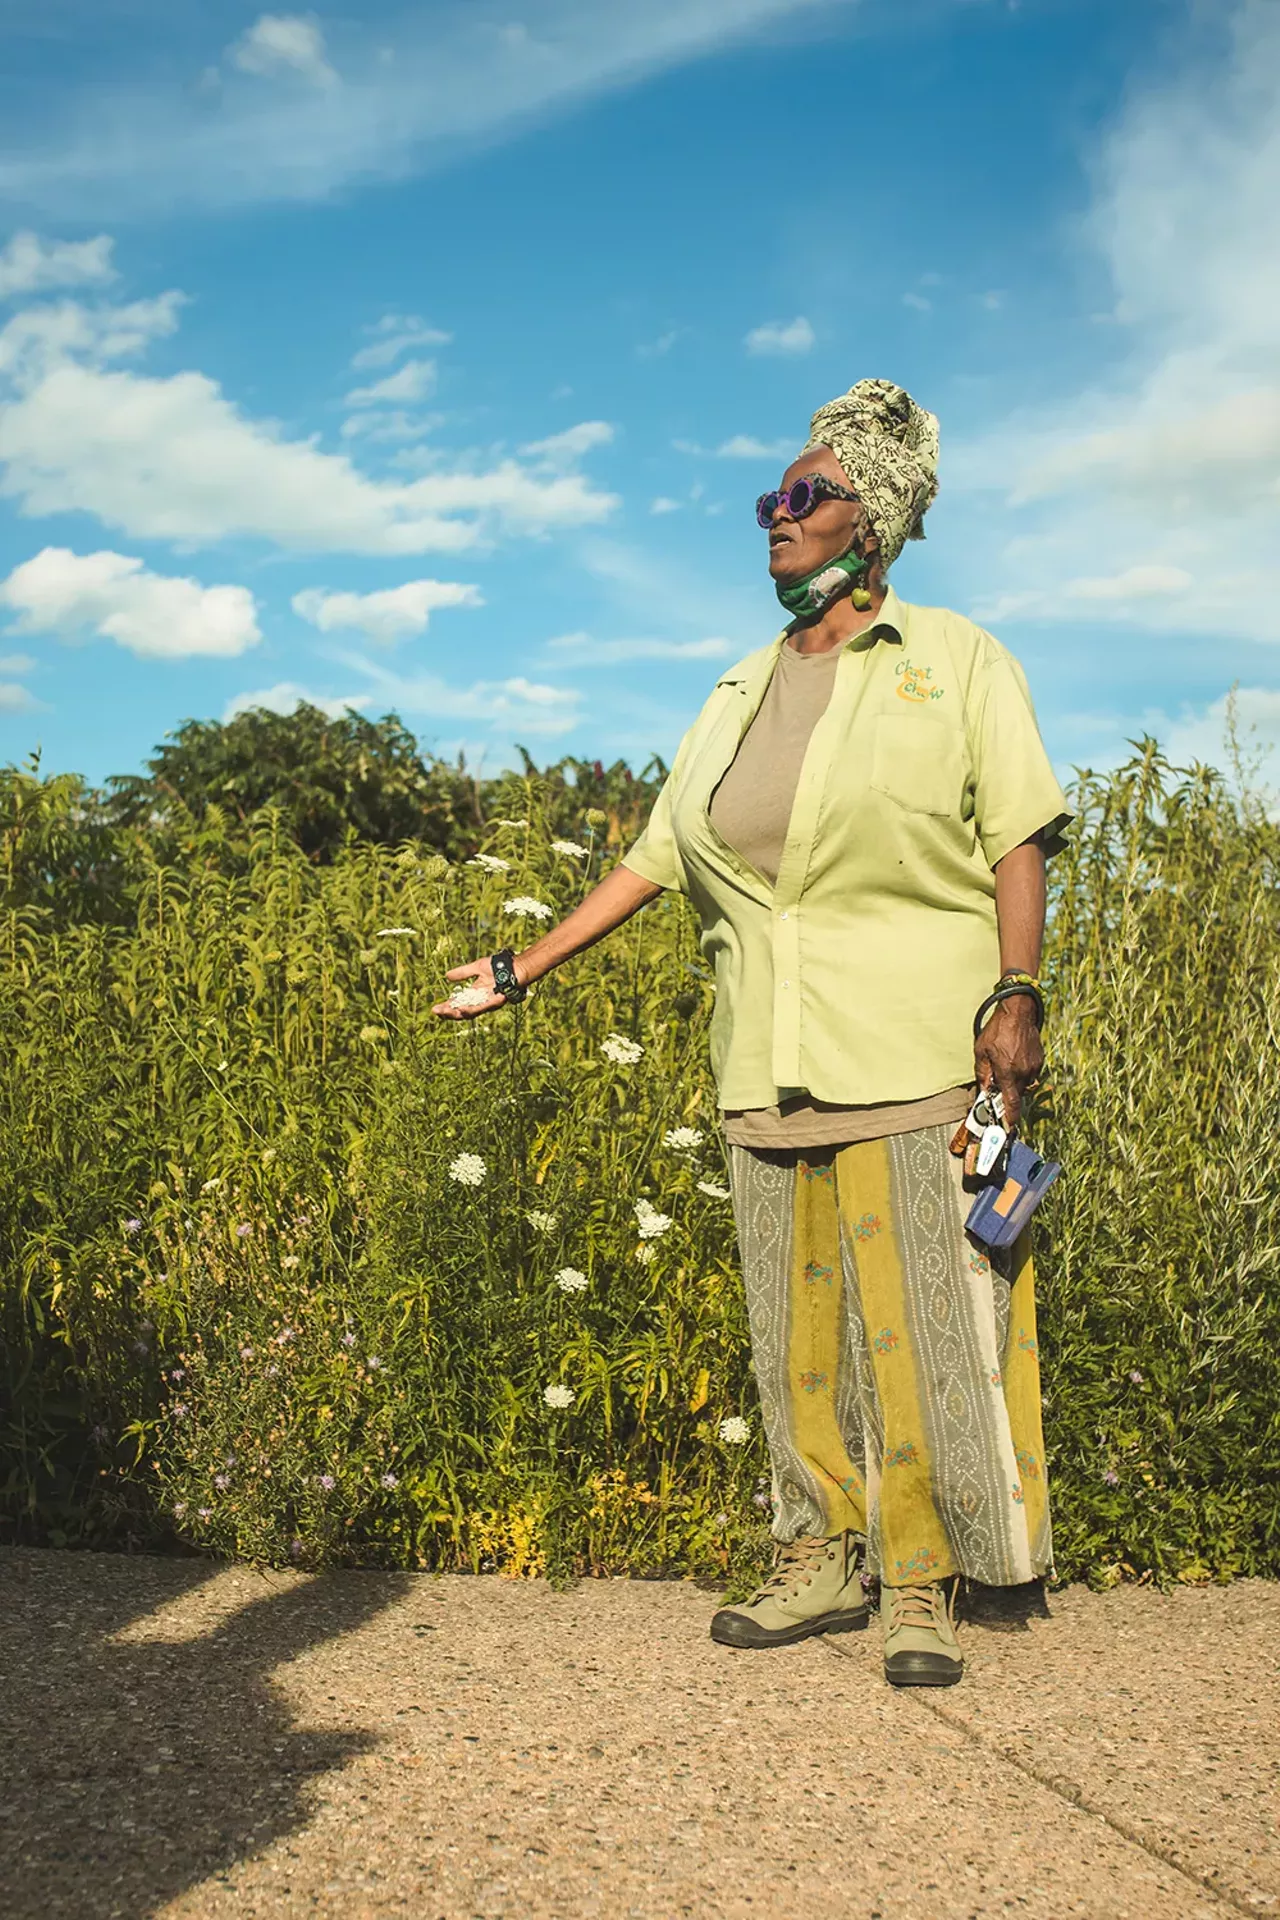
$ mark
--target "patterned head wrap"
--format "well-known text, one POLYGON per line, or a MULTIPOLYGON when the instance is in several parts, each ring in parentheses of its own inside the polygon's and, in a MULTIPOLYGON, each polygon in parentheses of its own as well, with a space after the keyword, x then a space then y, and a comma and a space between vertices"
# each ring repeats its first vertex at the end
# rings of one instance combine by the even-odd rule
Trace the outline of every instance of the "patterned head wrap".
POLYGON ((902 388, 882 379, 864 379, 814 413, 805 450, 823 444, 834 452, 855 491, 859 494, 881 545, 882 564, 887 569, 897 557, 907 539, 924 539, 922 519, 937 492, 938 418, 917 405, 902 388))

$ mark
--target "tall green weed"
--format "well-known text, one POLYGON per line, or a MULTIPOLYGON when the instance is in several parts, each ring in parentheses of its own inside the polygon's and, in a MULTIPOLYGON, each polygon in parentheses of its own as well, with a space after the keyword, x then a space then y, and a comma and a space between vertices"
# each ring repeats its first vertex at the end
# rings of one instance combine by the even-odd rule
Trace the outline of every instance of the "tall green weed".
MULTIPOLYGON (((537 930, 504 903, 532 898, 559 917, 617 856, 619 824, 580 808, 567 852, 565 788, 530 769, 470 860, 348 841, 327 865, 310 862, 272 811, 235 830, 207 814, 189 847, 157 857, 135 831, 119 855, 128 890, 113 916, 69 914, 14 880, 0 927, 0 1005, 11 1042, 0 1070, 0 1301, 4 1338, 0 1513, 9 1537, 192 1546, 279 1563, 495 1567, 514 1574, 592 1570, 743 1572, 765 1541, 765 1468, 705 1041, 712 991, 685 904, 667 897, 506 1013, 469 1025, 432 1017, 446 966, 537 930)), ((1119 774, 1080 782, 1081 829, 1054 869, 1049 1080, 1039 1103, 1038 1136, 1067 1166, 1038 1230, 1044 1360, 1061 1569, 1101 1580, 1280 1572, 1280 1170, 1270 1136, 1280 1105, 1280 929, 1276 827, 1211 773, 1173 770, 1150 744, 1119 774)))

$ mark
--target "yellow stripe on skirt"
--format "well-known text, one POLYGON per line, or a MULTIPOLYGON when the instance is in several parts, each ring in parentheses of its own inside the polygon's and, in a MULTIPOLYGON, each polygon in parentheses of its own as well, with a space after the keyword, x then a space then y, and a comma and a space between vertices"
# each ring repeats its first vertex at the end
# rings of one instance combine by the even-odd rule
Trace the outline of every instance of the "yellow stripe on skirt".
POLYGON ((1025 1234, 1000 1273, 963 1229, 970 1201, 961 1184, 961 1162, 947 1151, 953 1126, 942 1125, 871 1142, 785 1152, 730 1147, 730 1168, 758 1385, 773 1471, 774 1535, 783 1540, 850 1530, 866 1536, 868 1569, 892 1586, 962 1574, 985 1585, 1017 1585, 1052 1569, 1052 1544, 1042 1437, 1033 1273, 1025 1234))

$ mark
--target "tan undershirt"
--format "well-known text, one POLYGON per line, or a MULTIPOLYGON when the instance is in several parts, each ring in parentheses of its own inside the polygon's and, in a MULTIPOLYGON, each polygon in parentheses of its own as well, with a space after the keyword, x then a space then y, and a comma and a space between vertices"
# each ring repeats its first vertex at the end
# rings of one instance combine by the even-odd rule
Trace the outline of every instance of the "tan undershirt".
MULTIPOLYGON (((710 823, 726 842, 775 885, 805 752, 814 728, 829 703, 841 648, 805 655, 784 642, 764 700, 710 801, 710 823)), ((972 1098, 969 1088, 952 1088, 918 1101, 842 1107, 812 1100, 805 1089, 786 1089, 778 1105, 758 1109, 723 1112, 725 1139, 731 1144, 769 1149, 848 1144, 963 1119, 972 1098)))

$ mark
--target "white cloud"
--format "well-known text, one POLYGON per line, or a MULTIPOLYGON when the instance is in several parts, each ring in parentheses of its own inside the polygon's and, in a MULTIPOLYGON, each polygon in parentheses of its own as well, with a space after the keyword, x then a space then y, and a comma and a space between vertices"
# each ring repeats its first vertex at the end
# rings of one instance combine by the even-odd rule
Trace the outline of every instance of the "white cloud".
POLYGON ((1280 789, 1280 690, 1240 686, 1199 711, 1185 708, 1175 721, 1159 712, 1143 716, 1148 727, 1160 737, 1165 753, 1174 765, 1187 765, 1197 760, 1234 775, 1232 734, 1248 786, 1275 792, 1280 789))
POLYGON ((411 349, 433 348, 450 344, 453 336, 447 332, 428 326, 417 315, 404 315, 392 312, 384 315, 365 330, 370 336, 369 343, 357 351, 350 364, 357 371, 371 370, 391 365, 401 352, 411 349))
POLYGON ((284 15, 262 14, 228 50, 232 63, 242 71, 257 77, 269 77, 292 72, 319 88, 330 89, 338 83, 338 76, 326 58, 324 35, 314 15, 284 15))
POLYGON ((431 429, 433 422, 429 417, 394 408, 385 410, 360 411, 344 419, 340 429, 341 437, 347 440, 359 438, 371 443, 404 445, 422 439, 431 429))
POLYGON ((1008 418, 984 441, 949 455, 948 473, 972 491, 1004 494, 1002 518, 1014 534, 998 567, 1006 602, 1047 618, 1092 596, 1114 616, 1137 628, 1280 641, 1280 239, 1280 9, 1261 0, 1239 0, 1226 21, 1226 56, 1216 63, 1198 52, 1177 76, 1135 95, 1103 150, 1098 197, 1084 229, 1109 268, 1115 296, 1110 329, 1114 363, 1092 390, 1071 393, 1059 407, 1008 418), (1080 578, 1080 556, 1089 556, 1090 574, 1080 578))
POLYGON ((13 397, 0 408, 0 491, 29 515, 84 511, 132 537, 206 543, 241 534, 298 550, 396 554, 459 550, 478 545, 498 527, 528 535, 605 520, 617 504, 615 496, 595 490, 581 474, 532 471, 511 458, 461 473, 437 469, 410 481, 376 481, 361 473, 347 456, 323 452, 312 440, 288 440, 275 422, 248 420, 209 377, 192 370, 157 379, 104 366, 174 328, 180 295, 92 311, 71 302, 19 312, 0 333, 0 371, 14 383, 13 397))
POLYGON ((0 682, 0 711, 10 712, 29 711, 39 705, 27 688, 19 684, 10 682, 0 682))
MULTIPOLYGON (((0 151, 0 194, 11 203, 53 209, 61 216, 102 207, 114 218, 199 204, 225 207, 271 200, 326 200, 352 181, 403 177, 455 164, 459 150, 523 133, 539 119, 754 35, 812 7, 812 0, 646 0, 644 7, 607 8, 595 0, 524 0, 525 33, 496 30, 490 8, 433 4, 400 12, 391 41, 386 32, 353 33, 342 63, 345 85, 262 86, 251 74, 193 104, 192 87, 178 57, 157 57, 133 87, 104 89, 91 71, 82 80, 71 68, 37 91, 28 113, 7 113, 0 151)), ((321 43, 276 32, 272 42, 276 71, 288 64, 286 41, 300 78, 322 79, 329 66, 321 43)), ((250 29, 262 59, 269 57, 262 33, 250 29)))
POLYGON ((16 232, 0 254, 0 301, 55 289, 108 283, 117 276, 111 260, 114 241, 106 234, 81 242, 48 241, 28 229, 16 232))
POLYGON ((1131 612, 1135 603, 1156 600, 1164 602, 1187 593, 1194 585, 1192 574, 1173 566, 1135 564, 1112 576, 1082 576, 1065 580, 1051 592, 1033 591, 1001 595, 975 609, 977 618, 995 623, 1014 617, 1042 619, 1078 619, 1082 604, 1093 604, 1113 618, 1131 612))
POLYGON ((799 316, 789 322, 770 322, 752 329, 745 337, 746 350, 753 355, 773 355, 782 356, 805 354, 813 348, 816 338, 812 325, 806 317, 799 316))
POLYGON ((691 457, 739 460, 770 460, 785 459, 796 451, 795 443, 791 440, 779 438, 772 441, 765 441, 754 435, 739 433, 729 437, 713 448, 705 447, 696 442, 678 439, 672 443, 675 450, 691 457))
POLYGON ((350 630, 362 631, 372 640, 389 643, 426 630, 432 612, 442 608, 483 605, 482 597, 476 586, 423 579, 403 583, 399 587, 362 594, 351 592, 329 592, 311 587, 295 594, 291 603, 295 612, 323 632, 350 630))
POLYGON ((649 511, 652 515, 659 516, 679 511, 682 503, 680 501, 667 496, 658 496, 651 503, 649 511))
POLYGON ((108 638, 140 656, 178 658, 194 655, 237 656, 261 640, 253 596, 239 585, 203 586, 193 578, 162 576, 146 570, 143 561, 106 550, 81 556, 67 549, 48 547, 14 569, 0 585, 0 606, 17 615, 12 632, 53 633, 67 639, 90 633, 108 638))
POLYGON ((70 359, 81 359, 96 365, 140 354, 157 339, 174 333, 185 298, 180 292, 170 291, 159 296, 125 305, 93 308, 72 300, 25 308, 14 314, 0 331, 0 376, 28 387, 47 372, 70 359))
POLYGON ((425 716, 437 721, 454 720, 480 722, 511 737, 555 736, 571 730, 581 719, 581 695, 577 690, 540 684, 519 676, 458 686, 432 674, 404 676, 362 655, 338 655, 341 664, 364 675, 369 685, 369 697, 382 710, 393 710, 405 716, 425 716))
POLYGON ((732 655, 736 649, 729 639, 712 637, 691 641, 669 641, 658 639, 626 639, 599 641, 586 632, 572 632, 547 641, 546 652, 560 661, 570 660, 585 666, 609 666, 636 660, 662 660, 675 661, 721 659, 732 655))
POLYGON ((917 293, 910 291, 903 294, 902 303, 913 310, 924 313, 932 311, 932 301, 926 297, 917 293))
POLYGON ((637 355, 642 358, 650 358, 665 357, 686 330, 678 327, 668 329, 651 341, 639 344, 636 349, 637 355))
POLYGON ((366 407, 387 404, 412 404, 429 397, 436 387, 437 367, 433 360, 418 360, 410 359, 394 372, 372 385, 355 389, 347 394, 345 404, 357 407, 366 407))
POLYGON ((294 682, 285 681, 268 688, 241 693, 229 700, 222 715, 223 723, 228 723, 239 714, 252 709, 263 708, 278 714, 291 714, 301 702, 315 707, 333 718, 339 718, 349 707, 361 712, 371 704, 372 695, 360 693, 333 697, 316 694, 294 682))
POLYGON ((526 444, 518 450, 524 456, 536 460, 556 470, 572 467, 588 453, 598 447, 610 444, 615 437, 615 430, 609 422, 595 420, 583 422, 547 438, 526 444))

